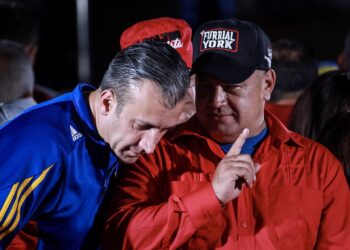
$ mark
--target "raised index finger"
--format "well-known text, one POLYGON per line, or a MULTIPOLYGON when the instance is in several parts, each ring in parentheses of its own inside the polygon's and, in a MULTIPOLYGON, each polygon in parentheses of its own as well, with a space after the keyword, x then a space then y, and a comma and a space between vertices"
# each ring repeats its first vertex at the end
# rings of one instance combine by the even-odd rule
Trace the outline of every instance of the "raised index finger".
POLYGON ((234 144, 232 145, 230 149, 227 153, 226 155, 228 156, 241 154, 240 153, 242 148, 249 134, 249 129, 247 128, 245 128, 238 137, 234 144))

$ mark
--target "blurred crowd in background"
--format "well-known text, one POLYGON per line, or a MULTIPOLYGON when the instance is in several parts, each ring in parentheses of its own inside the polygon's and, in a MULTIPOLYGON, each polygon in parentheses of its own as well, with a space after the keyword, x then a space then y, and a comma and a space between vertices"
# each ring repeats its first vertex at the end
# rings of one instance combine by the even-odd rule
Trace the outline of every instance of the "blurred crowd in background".
POLYGON ((20 0, 1 0, 1 2, 18 2, 24 5, 32 11, 39 22, 40 36, 38 40, 39 48, 35 65, 36 82, 59 91, 71 90, 79 81, 87 81, 97 84, 100 80, 104 71, 114 54, 120 49, 118 41, 123 30, 139 21, 158 17, 167 16, 185 19, 194 30, 201 22, 223 18, 234 17, 255 22, 262 27, 273 41, 283 38, 295 39, 304 43, 313 49, 317 58, 321 61, 336 61, 338 55, 342 50, 345 36, 350 23, 350 2, 345 0, 330 1, 322 0, 309 0, 305 1, 297 0, 280 1, 276 0, 221 0, 163 1, 159 0, 147 1, 98 1, 78 0, 74 1, 20 0), (79 76, 79 57, 82 53, 88 53, 88 72, 83 76, 79 76), (85 47, 77 40, 84 35, 85 47), (80 31, 87 30, 82 36, 80 31))

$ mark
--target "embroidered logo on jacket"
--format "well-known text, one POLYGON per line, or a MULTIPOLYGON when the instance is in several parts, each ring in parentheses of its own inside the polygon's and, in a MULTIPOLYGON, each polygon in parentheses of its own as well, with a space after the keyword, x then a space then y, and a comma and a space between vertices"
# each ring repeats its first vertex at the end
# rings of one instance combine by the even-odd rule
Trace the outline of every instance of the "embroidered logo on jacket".
POLYGON ((226 50, 224 51, 236 52, 238 47, 238 39, 239 35, 238 31, 229 29, 213 29, 211 30, 203 30, 201 33, 200 51, 202 52, 203 51, 213 49, 226 50))
POLYGON ((81 137, 82 137, 82 134, 76 131, 76 129, 75 129, 70 125, 71 136, 72 136, 73 141, 75 141, 81 137))

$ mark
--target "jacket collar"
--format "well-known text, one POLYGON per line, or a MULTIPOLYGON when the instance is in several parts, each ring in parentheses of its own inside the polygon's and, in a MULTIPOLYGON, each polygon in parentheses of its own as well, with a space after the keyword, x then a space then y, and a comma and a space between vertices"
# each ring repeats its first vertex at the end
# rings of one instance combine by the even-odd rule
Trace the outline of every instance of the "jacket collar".
POLYGON ((93 86, 88 84, 83 83, 79 84, 78 84, 72 92, 73 100, 75 108, 80 120, 81 124, 84 126, 86 134, 97 143, 104 147, 108 146, 105 141, 101 138, 97 130, 91 110, 88 102, 85 98, 84 93, 89 92, 96 90, 97 89, 93 86))

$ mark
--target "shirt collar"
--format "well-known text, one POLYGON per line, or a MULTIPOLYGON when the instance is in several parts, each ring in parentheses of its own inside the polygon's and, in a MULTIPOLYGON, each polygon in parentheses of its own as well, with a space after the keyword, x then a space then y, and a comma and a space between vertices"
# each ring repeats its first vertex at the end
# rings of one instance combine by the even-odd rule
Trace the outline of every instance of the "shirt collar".
POLYGON ((265 120, 269 129, 270 133, 272 137, 272 143, 283 144, 290 142, 300 147, 304 147, 299 137, 297 137, 295 133, 287 129, 283 123, 275 116, 269 111, 265 109, 265 120))

